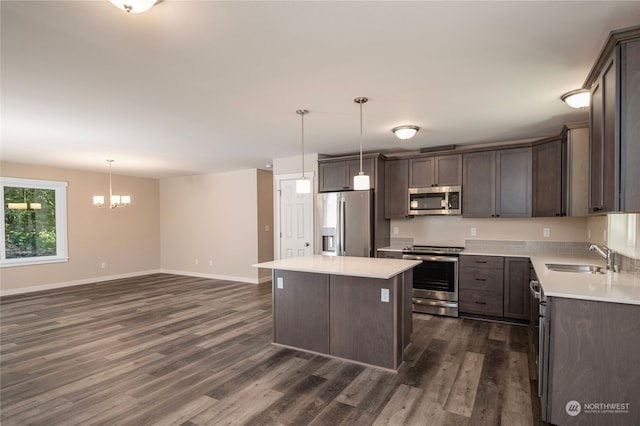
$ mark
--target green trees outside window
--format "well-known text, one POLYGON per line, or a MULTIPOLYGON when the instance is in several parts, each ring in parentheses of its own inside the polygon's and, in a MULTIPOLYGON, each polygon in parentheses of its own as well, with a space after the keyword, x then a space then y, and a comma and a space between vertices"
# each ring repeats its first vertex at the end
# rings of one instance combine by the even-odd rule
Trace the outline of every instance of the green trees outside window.
POLYGON ((68 261, 67 250, 66 182, 40 180, 6 177, 0 177, 0 193, 1 201, 0 208, 3 218, 3 225, 0 229, 0 266, 4 267, 68 261))
POLYGON ((25 257, 51 256, 56 254, 56 223, 55 190, 13 187, 5 186, 4 191, 5 213, 4 217, 5 229, 5 251, 7 259, 25 257))

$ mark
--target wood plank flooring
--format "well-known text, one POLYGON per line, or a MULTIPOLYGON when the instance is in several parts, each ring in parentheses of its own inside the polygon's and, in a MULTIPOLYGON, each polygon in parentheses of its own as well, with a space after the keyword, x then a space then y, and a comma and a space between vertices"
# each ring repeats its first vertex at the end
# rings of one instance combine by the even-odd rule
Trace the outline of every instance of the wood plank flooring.
POLYGON ((271 285, 255 285, 163 274, 154 275, 1 298, 0 303, 0 421, 2 425, 338 425, 540 425, 539 410, 526 327, 473 320, 424 315, 414 316, 414 333, 407 360, 397 374, 272 345, 271 285))

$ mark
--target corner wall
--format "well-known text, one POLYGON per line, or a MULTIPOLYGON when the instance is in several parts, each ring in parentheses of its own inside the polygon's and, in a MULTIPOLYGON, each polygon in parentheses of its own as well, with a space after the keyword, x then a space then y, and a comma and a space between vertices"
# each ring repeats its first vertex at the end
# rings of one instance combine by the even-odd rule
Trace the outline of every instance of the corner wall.
POLYGON ((257 227, 263 224, 263 220, 258 217, 258 186, 259 177, 256 169, 162 179, 160 185, 161 267, 164 272, 253 283, 258 283, 260 278, 258 269, 251 266, 259 260, 259 245, 257 227))

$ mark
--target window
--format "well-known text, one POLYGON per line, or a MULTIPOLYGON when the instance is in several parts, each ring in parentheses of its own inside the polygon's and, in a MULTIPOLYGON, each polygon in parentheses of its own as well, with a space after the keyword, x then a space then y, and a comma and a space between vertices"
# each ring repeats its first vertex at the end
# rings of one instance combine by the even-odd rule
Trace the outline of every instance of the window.
POLYGON ((1 231, 2 243, 0 247, 0 266, 4 267, 68 261, 67 253, 66 182, 49 181, 0 177, 2 203, 0 208, 4 219, 4 225, 1 231))

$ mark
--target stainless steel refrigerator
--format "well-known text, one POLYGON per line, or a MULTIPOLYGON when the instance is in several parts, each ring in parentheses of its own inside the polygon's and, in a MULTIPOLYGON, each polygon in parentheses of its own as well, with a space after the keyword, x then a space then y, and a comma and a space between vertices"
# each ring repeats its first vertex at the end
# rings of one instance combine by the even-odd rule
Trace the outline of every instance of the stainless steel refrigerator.
POLYGON ((326 255, 366 257, 373 257, 374 241, 373 199, 374 195, 372 190, 367 191, 350 191, 323 193, 318 194, 316 220, 317 236, 316 253, 326 255))

